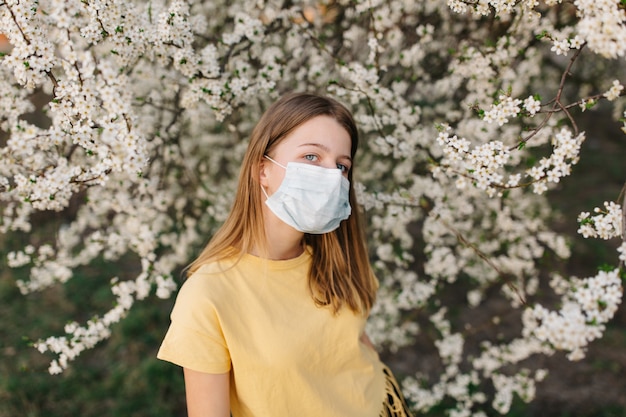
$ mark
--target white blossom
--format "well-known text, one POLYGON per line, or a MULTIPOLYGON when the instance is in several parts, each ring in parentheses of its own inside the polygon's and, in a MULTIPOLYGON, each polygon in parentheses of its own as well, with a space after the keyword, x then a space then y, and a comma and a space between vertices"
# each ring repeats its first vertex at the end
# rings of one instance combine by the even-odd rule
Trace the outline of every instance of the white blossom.
POLYGON ((540 101, 535 99, 533 96, 529 96, 528 98, 524 100, 524 106, 527 111, 532 115, 536 114, 541 108, 541 103, 540 101))
POLYGON ((619 81, 620 80, 614 80, 612 86, 608 91, 604 93, 604 95, 609 101, 613 101, 617 99, 621 94, 624 88, 619 81))

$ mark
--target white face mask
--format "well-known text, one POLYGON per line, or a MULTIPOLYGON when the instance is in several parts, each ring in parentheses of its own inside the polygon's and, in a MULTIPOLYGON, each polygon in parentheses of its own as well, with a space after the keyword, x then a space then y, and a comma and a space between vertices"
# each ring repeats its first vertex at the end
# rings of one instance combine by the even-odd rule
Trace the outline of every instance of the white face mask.
POLYGON ((269 157, 264 157, 286 170, 285 176, 281 184, 274 194, 268 197, 267 192, 261 187, 267 199, 265 203, 274 214, 284 222, 301 232, 312 234, 323 234, 337 229, 341 221, 347 219, 351 213, 351 209, 349 201, 349 182, 339 169, 330 169, 308 164, 289 162, 286 167, 280 164, 269 157))

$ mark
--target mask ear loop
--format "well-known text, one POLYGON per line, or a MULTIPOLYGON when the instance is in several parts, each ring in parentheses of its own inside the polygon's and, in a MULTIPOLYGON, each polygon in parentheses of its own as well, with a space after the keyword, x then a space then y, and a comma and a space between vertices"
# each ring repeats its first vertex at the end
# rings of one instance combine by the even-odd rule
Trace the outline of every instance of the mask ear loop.
POLYGON ((270 198, 269 197, 264 187, 261 184, 261 189, 266 198, 266 200, 270 198))
POLYGON ((272 162, 277 165, 283 168, 283 169, 287 169, 287 168, 273 159, 267 155, 264 155, 264 157, 272 162))
MULTIPOLYGON (((283 168, 284 169, 286 169, 287 168, 270 157, 266 154, 262 155, 267 159, 271 161, 273 163, 283 168)), ((269 194, 268 196, 267 192, 263 186, 261 184, 261 189, 267 200, 268 198, 269 200, 269 194)))

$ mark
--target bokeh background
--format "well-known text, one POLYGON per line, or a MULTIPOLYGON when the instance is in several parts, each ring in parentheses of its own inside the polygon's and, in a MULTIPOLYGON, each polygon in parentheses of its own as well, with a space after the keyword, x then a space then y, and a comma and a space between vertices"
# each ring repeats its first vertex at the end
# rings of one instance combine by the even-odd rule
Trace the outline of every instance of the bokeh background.
MULTIPOLYGON (((25 244, 26 236, 15 233, 0 236, 0 417, 113 416, 186 416, 182 372, 176 366, 156 360, 155 355, 169 322, 169 313, 175 299, 161 300, 153 297, 136 305, 127 319, 114 326, 111 339, 84 353, 62 375, 50 376, 47 370, 51 357, 40 354, 31 344, 42 336, 62 334, 65 323, 72 320, 83 322, 89 319, 88 312, 109 310, 113 300, 106 277, 118 275, 121 279, 137 276, 137 259, 126 258, 114 265, 104 262, 80 269, 68 284, 24 297, 17 289, 16 280, 26 277, 27 269, 9 269, 6 264, 6 253, 25 244)), ((626 308, 622 305, 603 338, 590 344, 587 358, 579 362, 570 362, 561 354, 542 359, 539 365, 549 370, 548 378, 538 385, 536 399, 527 405, 517 398, 509 416, 602 417, 626 417, 626 308)), ((600 109, 584 114, 581 130, 585 130, 585 124, 594 126, 594 134, 583 144, 582 159, 571 176, 557 190, 551 191, 555 211, 564 214, 556 217, 556 229, 575 238, 572 257, 566 266, 569 273, 583 277, 594 274, 598 265, 615 262, 613 244, 577 238, 575 217, 579 212, 601 205, 604 200, 617 200, 626 178, 626 138, 609 116, 600 109)), ((393 353, 381 351, 382 357, 400 377, 418 370, 436 372, 431 356, 435 354, 429 341, 418 339, 414 345, 393 353)), ((33 220, 38 232, 27 238, 48 240, 60 225, 75 215, 75 206, 60 213, 41 213, 33 220)), ((426 415, 437 416, 442 413, 434 408, 426 415)), ((500 305, 494 304, 492 314, 497 316, 500 305)), ((4 146, 6 138, 0 133, 0 146, 4 146)), ((450 294, 461 299, 465 294, 450 294)), ((33 100, 46 100, 44 96, 33 100)))

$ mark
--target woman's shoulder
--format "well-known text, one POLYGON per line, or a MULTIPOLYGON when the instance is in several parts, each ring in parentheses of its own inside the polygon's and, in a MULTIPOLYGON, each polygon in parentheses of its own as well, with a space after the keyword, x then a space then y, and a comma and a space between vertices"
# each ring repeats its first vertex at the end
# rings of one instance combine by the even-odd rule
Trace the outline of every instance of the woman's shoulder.
POLYGON ((250 268, 246 261, 242 260, 242 256, 237 254, 230 254, 220 258, 207 260, 200 265, 188 275, 183 285, 199 291, 206 290, 216 291, 221 287, 232 287, 234 283, 241 274, 242 271, 250 268))
POLYGON ((203 282, 205 283, 218 282, 236 265, 236 261, 230 257, 208 260, 200 265, 193 271, 189 273, 185 283, 190 282, 203 282))
POLYGON ((194 276, 207 277, 205 278, 213 277, 215 280, 226 275, 234 269, 240 268, 246 262, 241 262, 244 257, 245 256, 238 252, 227 252, 205 261, 197 267, 190 277, 194 276))

